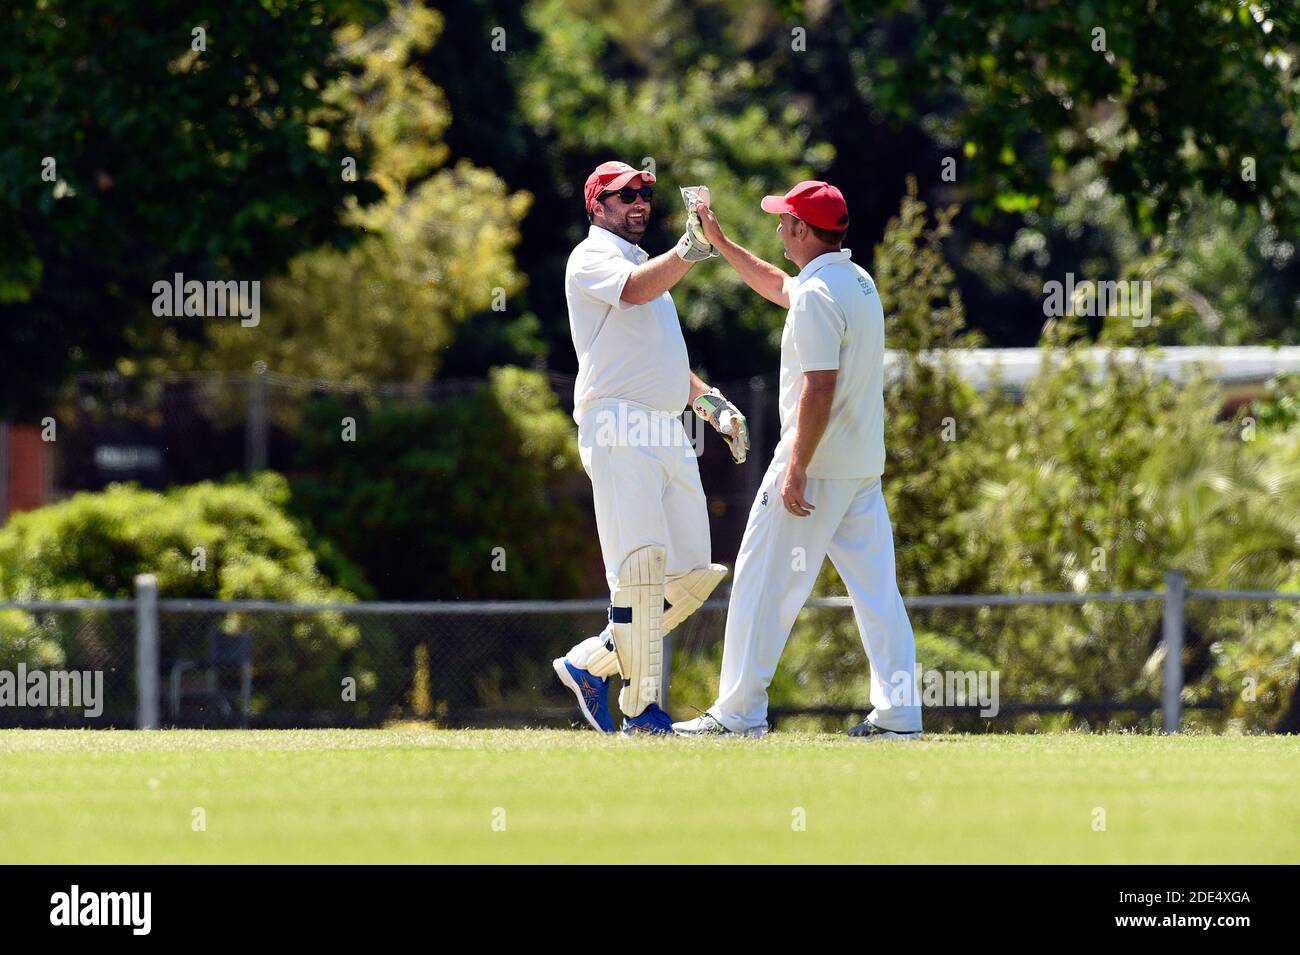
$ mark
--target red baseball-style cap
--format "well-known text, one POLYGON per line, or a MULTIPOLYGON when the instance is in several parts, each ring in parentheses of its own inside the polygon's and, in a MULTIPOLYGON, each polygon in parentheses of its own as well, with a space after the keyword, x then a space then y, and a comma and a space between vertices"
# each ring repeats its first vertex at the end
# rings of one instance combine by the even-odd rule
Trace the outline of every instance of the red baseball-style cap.
POLYGON ((620 189, 637 177, 643 177, 646 184, 656 183, 656 176, 647 170, 638 169, 620 161, 608 161, 599 165, 588 177, 584 186, 585 210, 590 211, 598 195, 604 192, 620 189))
POLYGON ((846 201, 838 188, 824 181, 801 181, 783 196, 771 195, 762 198, 761 207, 764 211, 775 214, 788 213, 815 227, 834 230, 845 229, 848 225, 849 219, 846 201))

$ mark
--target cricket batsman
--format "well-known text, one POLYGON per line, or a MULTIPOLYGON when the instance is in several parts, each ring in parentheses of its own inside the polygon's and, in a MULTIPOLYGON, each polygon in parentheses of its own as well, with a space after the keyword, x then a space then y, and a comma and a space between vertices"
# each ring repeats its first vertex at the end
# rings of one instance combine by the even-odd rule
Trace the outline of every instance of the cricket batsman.
POLYGON ((586 180, 583 197, 591 229, 569 256, 565 282, 570 325, 579 368, 574 392, 581 461, 592 483, 595 517, 611 597, 606 628, 552 662, 559 680, 573 692, 585 721, 599 732, 616 731, 608 703, 609 679, 617 673, 623 678, 619 700, 624 733, 672 734, 671 721, 660 705, 664 636, 697 609, 729 571, 711 562, 708 517, 695 452, 680 418, 687 403, 724 436, 737 463, 743 462, 749 446, 748 424, 734 405, 692 373, 677 313, 669 292, 697 262, 719 254, 703 237, 694 204, 708 193, 703 187, 682 190, 687 207, 687 228, 675 248, 652 259, 638 245, 649 223, 656 176, 622 162, 603 162, 586 180))
POLYGON ((787 256, 800 270, 794 278, 728 239, 707 203, 698 206, 703 234, 754 291, 788 311, 782 338, 779 395, 781 437, 750 513, 740 547, 728 610, 718 699, 702 717, 673 725, 678 735, 762 735, 767 729, 768 689, 794 623, 828 554, 847 587, 870 666, 870 717, 848 731, 852 737, 921 738, 921 712, 915 696, 915 639, 897 586, 892 531, 880 484, 885 461, 883 417, 884 314, 873 279, 841 245, 850 217, 841 191, 822 181, 804 181, 782 196, 766 196, 761 209, 780 216, 778 230, 787 256))

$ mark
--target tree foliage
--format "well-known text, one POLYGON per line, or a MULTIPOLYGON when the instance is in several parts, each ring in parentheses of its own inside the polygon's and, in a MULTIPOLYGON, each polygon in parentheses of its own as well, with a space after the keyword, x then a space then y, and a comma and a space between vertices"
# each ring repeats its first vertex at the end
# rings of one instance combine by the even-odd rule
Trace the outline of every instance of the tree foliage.
MULTIPOLYGON (((1051 212, 1030 211, 1016 217, 1012 232, 985 238, 971 236, 953 255, 989 290, 998 290, 1008 312, 1042 313, 1044 284, 1073 274, 1077 282, 1103 279, 1150 282, 1152 311, 1143 327, 1095 319, 1088 323, 1087 331, 1118 344, 1223 345, 1293 344, 1300 341, 1300 326, 1295 322, 1296 292, 1300 285, 1300 267, 1294 240, 1284 235, 1255 208, 1208 197, 1198 187, 1187 198, 1186 205, 1172 213, 1168 230, 1145 237, 1129 221, 1123 198, 1112 192, 1096 161, 1088 160, 1052 176, 1056 202, 1051 212)), ((980 305, 995 307, 986 295, 980 305)))
POLYGON ((555 598, 584 595, 595 589, 594 526, 571 494, 582 478, 573 425, 560 409, 544 376, 509 367, 493 371, 489 384, 440 403, 357 408, 335 399, 322 399, 311 408, 302 429, 303 447, 298 475, 293 480, 295 510, 362 569, 380 597, 387 599, 488 599, 555 598), (356 419, 356 443, 342 443, 340 421, 347 415, 356 419))
POLYGON ((1283 233, 1292 233, 1300 219, 1299 89, 1294 62, 1299 27, 1294 4, 1208 0, 1156 5, 1139 0, 1087 0, 1081 3, 1051 2, 1028 7, 975 0, 932 4, 919 0, 892 0, 884 4, 855 1, 847 5, 864 29, 869 48, 882 54, 863 57, 861 65, 878 108, 902 120, 933 114, 935 127, 961 148, 965 166, 961 181, 976 197, 1006 211, 1022 211, 1052 202, 1050 171, 1097 159, 1113 192, 1124 197, 1136 224, 1145 232, 1158 231, 1195 188, 1254 208, 1265 202, 1283 233), (1114 118, 1119 131, 1109 141, 1089 134, 1090 129, 1114 118), (1253 160, 1252 178, 1242 175, 1245 160, 1253 160))
MULTIPOLYGON (((347 69, 334 50, 333 30, 346 20, 370 20, 382 5, 364 0, 316 0, 288 3, 162 3, 145 7, 122 0, 71 3, 15 0, 0 11, 0 127, 5 130, 0 157, 0 354, 19 356, 0 378, 0 411, 44 411, 47 397, 70 370, 104 367, 131 351, 156 346, 163 320, 151 315, 152 284, 180 272, 192 279, 257 278, 305 248, 347 238, 337 216, 346 196, 369 202, 370 192, 340 178, 341 149, 316 149, 310 142, 314 126, 336 131, 344 117, 320 115, 321 96, 347 69)), ((202 336, 194 319, 179 319, 172 327, 183 339, 202 336)))
POLYGON ((449 153, 440 138, 451 119, 444 95, 421 71, 416 58, 435 43, 441 18, 417 2, 395 6, 386 20, 366 31, 353 24, 340 29, 335 42, 355 69, 326 90, 323 99, 342 124, 317 126, 313 140, 323 151, 373 157, 359 172, 380 190, 381 201, 367 207, 350 206, 344 221, 362 232, 360 242, 345 251, 326 245, 300 255, 268 283, 265 316, 255 329, 234 324, 213 328, 213 351, 199 356, 202 365, 245 370, 259 360, 280 373, 355 382, 426 380, 433 376, 458 324, 477 312, 504 307, 525 283, 513 260, 520 221, 531 203, 527 192, 510 192, 496 175, 463 159, 448 166, 449 153))

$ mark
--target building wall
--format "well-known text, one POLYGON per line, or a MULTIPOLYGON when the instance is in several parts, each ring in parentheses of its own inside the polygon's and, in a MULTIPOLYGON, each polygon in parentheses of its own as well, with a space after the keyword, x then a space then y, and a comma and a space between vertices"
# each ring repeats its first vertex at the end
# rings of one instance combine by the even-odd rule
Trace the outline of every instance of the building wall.
POLYGON ((41 440, 40 429, 31 425, 5 424, 0 432, 0 465, 3 469, 3 502, 3 515, 37 508, 50 501, 50 445, 41 440))

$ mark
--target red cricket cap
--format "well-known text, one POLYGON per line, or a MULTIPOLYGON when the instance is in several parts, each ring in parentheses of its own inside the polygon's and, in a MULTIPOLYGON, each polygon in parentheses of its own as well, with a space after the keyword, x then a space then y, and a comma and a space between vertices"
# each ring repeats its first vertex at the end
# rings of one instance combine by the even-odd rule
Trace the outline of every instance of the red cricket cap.
POLYGON ((656 176, 647 170, 638 169, 620 161, 608 161, 599 165, 587 178, 584 189, 585 210, 590 211, 598 195, 604 192, 620 189, 639 176, 644 178, 646 184, 656 183, 656 176))
POLYGON ((761 207, 764 211, 775 214, 788 213, 815 227, 834 230, 845 229, 848 225, 849 219, 846 201, 838 188, 824 181, 801 181, 783 196, 771 195, 762 198, 761 207))

